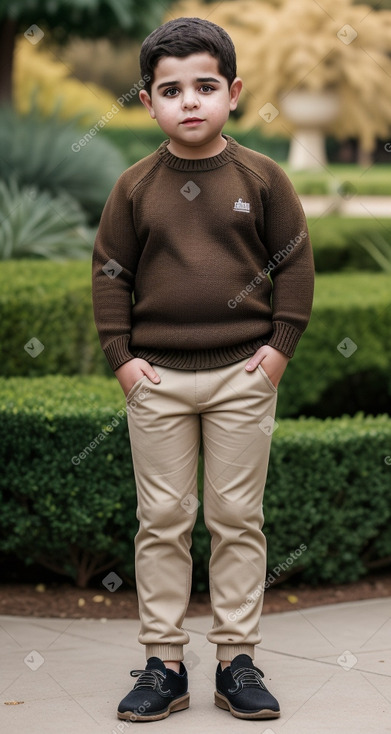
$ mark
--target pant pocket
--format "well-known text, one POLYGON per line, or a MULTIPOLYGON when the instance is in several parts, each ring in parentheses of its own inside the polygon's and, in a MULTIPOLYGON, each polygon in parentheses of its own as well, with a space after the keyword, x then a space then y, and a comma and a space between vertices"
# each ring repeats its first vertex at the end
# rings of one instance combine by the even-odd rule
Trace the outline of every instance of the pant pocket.
POLYGON ((274 385, 264 369, 260 363, 257 367, 260 372, 268 385, 273 392, 277 393, 277 387, 274 385))
POLYGON ((126 396, 126 402, 128 402, 135 394, 141 386, 148 378, 145 374, 140 379, 136 381, 126 396))

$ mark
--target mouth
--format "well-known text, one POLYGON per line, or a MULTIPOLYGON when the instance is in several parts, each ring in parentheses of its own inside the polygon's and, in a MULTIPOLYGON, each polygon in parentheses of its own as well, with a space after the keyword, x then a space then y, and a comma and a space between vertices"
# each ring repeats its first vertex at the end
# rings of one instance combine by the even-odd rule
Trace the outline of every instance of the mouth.
POLYGON ((194 126, 198 125, 204 121, 203 119, 195 117, 190 117, 192 118, 187 118, 180 124, 187 126, 194 126))

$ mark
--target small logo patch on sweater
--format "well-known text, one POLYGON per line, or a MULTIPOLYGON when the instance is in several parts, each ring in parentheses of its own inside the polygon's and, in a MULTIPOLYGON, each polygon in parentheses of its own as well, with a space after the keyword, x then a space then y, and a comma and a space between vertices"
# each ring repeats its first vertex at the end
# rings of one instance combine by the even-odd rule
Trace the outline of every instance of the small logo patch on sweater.
POLYGON ((246 202, 243 201, 242 198, 239 198, 238 201, 235 201, 233 209, 236 211, 240 211, 249 213, 250 211, 250 203, 246 202))

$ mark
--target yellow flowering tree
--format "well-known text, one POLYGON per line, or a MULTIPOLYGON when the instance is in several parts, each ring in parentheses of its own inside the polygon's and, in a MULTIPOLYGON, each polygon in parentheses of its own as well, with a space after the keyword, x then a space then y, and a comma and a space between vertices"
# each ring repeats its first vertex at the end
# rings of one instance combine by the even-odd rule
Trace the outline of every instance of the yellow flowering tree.
MULTIPOLYGON (((184 0, 170 9, 170 17, 189 16, 205 17, 225 28, 231 35, 237 49, 239 74, 244 81, 242 126, 261 125, 266 134, 282 134, 297 137, 300 127, 318 131, 331 134, 340 139, 352 136, 359 139, 363 152, 371 152, 377 137, 385 138, 389 135, 391 124, 391 96, 389 92, 391 75, 391 10, 375 12, 370 6, 353 4, 353 0, 323 0, 319 3, 309 0, 248 0, 205 4, 197 0, 184 0), (310 119, 312 111, 319 119, 313 129, 310 119), (300 107, 292 113, 294 97, 300 107)), ((311 136, 307 136, 307 144, 311 147, 311 136)), ((300 138, 300 145, 305 146, 304 140, 300 138)))
POLYGON ((69 119, 79 115, 80 126, 91 126, 111 111, 109 127, 121 127, 132 126, 153 127, 154 122, 141 104, 130 108, 126 106, 127 98, 136 98, 138 93, 136 85, 130 83, 128 89, 124 89, 122 96, 116 97, 108 90, 90 81, 85 85, 72 75, 72 70, 54 56, 49 48, 37 48, 31 45, 22 37, 17 40, 13 78, 13 96, 15 108, 22 114, 29 113, 33 103, 43 116, 49 116, 56 110, 60 119, 69 119))

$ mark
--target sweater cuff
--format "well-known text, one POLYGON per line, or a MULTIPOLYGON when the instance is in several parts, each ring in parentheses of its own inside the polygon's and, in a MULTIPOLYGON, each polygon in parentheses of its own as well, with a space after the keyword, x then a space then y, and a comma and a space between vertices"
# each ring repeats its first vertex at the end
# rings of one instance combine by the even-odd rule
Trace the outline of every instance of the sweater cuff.
POLYGON ((113 341, 103 350, 109 364, 113 371, 117 370, 120 366, 134 358, 134 355, 131 354, 128 347, 130 338, 129 335, 124 335, 113 341))
POLYGON ((273 347, 284 353, 284 354, 290 358, 293 356, 297 345, 302 335, 302 333, 295 327, 283 322, 273 322, 273 334, 270 340, 268 341, 268 345, 273 347))

